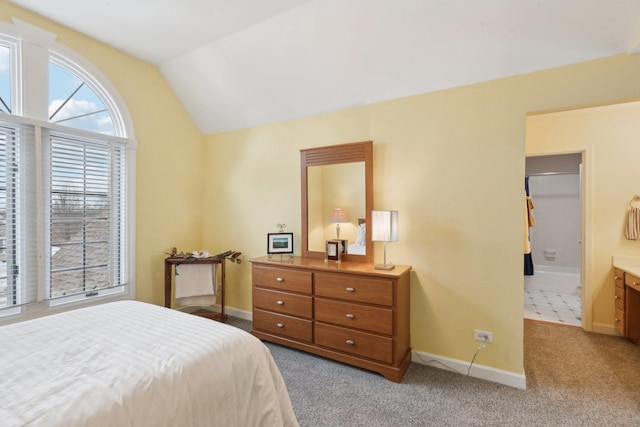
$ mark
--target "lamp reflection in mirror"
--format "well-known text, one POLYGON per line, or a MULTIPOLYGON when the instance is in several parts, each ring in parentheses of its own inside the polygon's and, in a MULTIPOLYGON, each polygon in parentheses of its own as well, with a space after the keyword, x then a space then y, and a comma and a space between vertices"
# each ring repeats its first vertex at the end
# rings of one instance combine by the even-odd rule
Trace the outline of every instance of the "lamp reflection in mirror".
POLYGON ((385 211, 372 211, 371 222, 372 231, 371 229, 372 241, 380 241, 384 242, 384 264, 379 264, 375 265, 375 269, 390 270, 394 268, 394 264, 387 263, 386 254, 386 246, 387 242, 394 242, 398 241, 398 230, 399 226, 398 219, 398 211, 387 210, 385 211))
POLYGON ((331 223, 336 223, 336 231, 337 239, 340 239, 340 223, 347 223, 349 222, 345 212, 340 208, 335 208, 332 212, 328 220, 331 223))

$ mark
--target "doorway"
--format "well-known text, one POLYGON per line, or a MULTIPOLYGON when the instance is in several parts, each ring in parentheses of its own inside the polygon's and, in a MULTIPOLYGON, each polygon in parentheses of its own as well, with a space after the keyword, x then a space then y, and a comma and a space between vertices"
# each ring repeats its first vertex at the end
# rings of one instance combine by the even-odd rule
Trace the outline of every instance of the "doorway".
POLYGON ((536 225, 530 228, 531 255, 533 266, 532 271, 528 271, 524 279, 524 318, 574 326, 582 326, 583 301, 582 294, 582 269, 583 265, 582 234, 583 227, 582 208, 583 195, 582 190, 582 153, 566 153, 526 157, 526 184, 535 207, 533 211, 536 225))

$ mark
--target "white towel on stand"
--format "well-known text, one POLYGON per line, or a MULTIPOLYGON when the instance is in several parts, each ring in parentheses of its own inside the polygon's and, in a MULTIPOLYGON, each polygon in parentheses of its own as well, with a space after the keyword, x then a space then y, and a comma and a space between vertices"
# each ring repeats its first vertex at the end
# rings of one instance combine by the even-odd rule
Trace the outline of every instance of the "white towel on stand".
POLYGON ((182 306, 197 305, 213 305, 216 303, 217 285, 217 264, 185 264, 176 265, 175 286, 175 291, 176 303, 182 306))

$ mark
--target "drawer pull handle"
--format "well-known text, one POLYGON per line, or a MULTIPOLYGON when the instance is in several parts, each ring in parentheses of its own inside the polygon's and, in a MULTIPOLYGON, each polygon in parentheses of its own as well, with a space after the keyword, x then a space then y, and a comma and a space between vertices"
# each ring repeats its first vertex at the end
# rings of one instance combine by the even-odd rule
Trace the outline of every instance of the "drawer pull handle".
POLYGON ((278 300, 277 303, 279 305, 284 305, 284 301, 280 300, 278 300))
POLYGON ((634 286, 638 286, 638 282, 635 282, 634 280, 633 285, 634 286))
POLYGON ((277 323, 276 327, 277 326, 278 328, 282 328, 285 326, 281 323, 277 323))
POLYGON ((277 277, 276 280, 278 282, 284 282, 284 278, 280 277, 277 277))
POLYGON ((350 340, 346 340, 346 344, 349 345, 353 345, 355 344, 354 341, 350 340))
POLYGON ((620 297, 616 295, 615 297, 614 295, 614 299, 619 299, 620 297))
POLYGON ((614 280, 618 280, 622 278, 621 277, 615 276, 614 275, 614 280))
POLYGON ((620 321, 620 320, 616 318, 615 319, 615 323, 621 322, 620 321))
POLYGON ((354 319, 355 316, 354 315, 349 313, 350 314, 346 314, 346 318, 350 319, 354 319))
POLYGON ((346 290, 348 292, 354 292, 355 289, 351 287, 347 287, 346 290))

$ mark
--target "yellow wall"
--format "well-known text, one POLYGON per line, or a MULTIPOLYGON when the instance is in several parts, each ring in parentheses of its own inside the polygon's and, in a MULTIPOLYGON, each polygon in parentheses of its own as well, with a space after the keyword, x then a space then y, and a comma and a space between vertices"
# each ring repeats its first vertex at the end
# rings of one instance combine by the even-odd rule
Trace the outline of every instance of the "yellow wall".
MULTIPOLYGON (((413 265, 411 285, 411 343, 415 350, 469 362, 477 346, 472 330, 477 329, 494 332, 494 343, 477 355, 476 363, 519 374, 523 373, 523 190, 526 116, 530 112, 609 102, 640 95, 640 56, 620 55, 602 60, 396 100, 300 119, 205 137, 205 161, 204 246, 231 246, 249 258, 265 255, 266 233, 275 231, 277 223, 285 222, 300 246, 300 190, 299 149, 364 140, 374 140, 374 208, 400 211, 400 241, 388 245, 387 256, 392 263, 413 265), (219 188, 223 176, 226 184, 219 188)), ((249 262, 229 269, 229 305, 246 310, 251 310, 249 262)), ((619 234, 620 218, 609 226, 619 234)), ((376 261, 381 261, 382 247, 376 246, 376 261)))
POLYGON ((599 332, 614 333, 614 286, 611 255, 640 255, 640 242, 626 240, 624 233, 629 203, 634 194, 640 194, 640 170, 638 163, 640 156, 640 103, 633 102, 615 105, 530 116, 527 121, 526 155, 535 155, 566 152, 587 152, 584 169, 588 184, 587 189, 585 220, 586 240, 589 257, 585 262, 587 283, 585 287, 592 299, 592 312, 593 330, 599 332))
POLYGON ((138 146, 136 167, 137 171, 136 196, 137 211, 136 228, 136 267, 137 299, 162 305, 164 300, 163 251, 170 246, 176 246, 181 250, 201 249, 202 210, 202 136, 172 91, 162 77, 157 68, 71 30, 23 10, 4 0, 0 0, 0 21, 11 23, 12 16, 58 35, 57 41, 81 55, 99 69, 115 87, 126 103, 133 119, 138 146))

